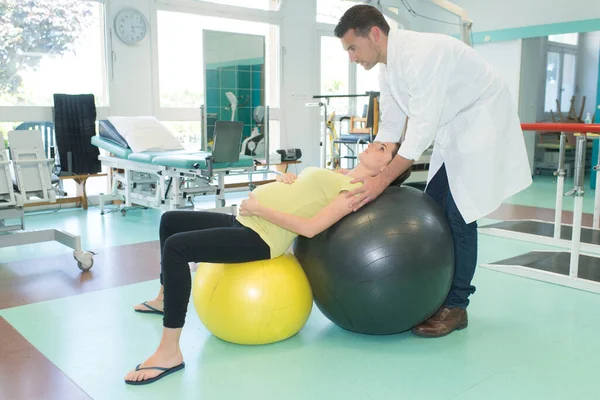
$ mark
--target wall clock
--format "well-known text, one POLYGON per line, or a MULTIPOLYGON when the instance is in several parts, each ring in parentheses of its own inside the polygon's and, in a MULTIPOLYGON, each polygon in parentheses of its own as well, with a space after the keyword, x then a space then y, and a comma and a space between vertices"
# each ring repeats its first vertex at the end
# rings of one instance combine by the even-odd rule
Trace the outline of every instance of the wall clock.
POLYGON ((137 45, 144 41, 148 35, 149 29, 148 21, 143 13, 138 10, 130 8, 121 10, 116 16, 114 23, 115 30, 117 35, 122 42, 129 45, 137 45))

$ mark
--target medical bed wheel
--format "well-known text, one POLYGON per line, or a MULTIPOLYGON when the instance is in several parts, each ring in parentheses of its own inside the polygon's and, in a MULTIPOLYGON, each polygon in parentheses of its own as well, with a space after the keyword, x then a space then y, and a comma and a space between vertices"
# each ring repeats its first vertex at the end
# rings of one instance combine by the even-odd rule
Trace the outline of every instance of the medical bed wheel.
POLYGON ((215 336, 225 341, 238 344, 251 345, 267 344, 281 341, 295 335, 305 324, 311 312, 313 301, 312 292, 307 278, 301 266, 292 254, 286 254, 273 259, 243 263, 200 263, 196 272, 192 292, 193 301, 197 313, 204 326, 215 336))
POLYGON ((79 269, 83 271, 87 271, 91 269, 94 263, 93 257, 96 253, 88 251, 77 251, 77 250, 73 252, 73 256, 77 263, 79 269))

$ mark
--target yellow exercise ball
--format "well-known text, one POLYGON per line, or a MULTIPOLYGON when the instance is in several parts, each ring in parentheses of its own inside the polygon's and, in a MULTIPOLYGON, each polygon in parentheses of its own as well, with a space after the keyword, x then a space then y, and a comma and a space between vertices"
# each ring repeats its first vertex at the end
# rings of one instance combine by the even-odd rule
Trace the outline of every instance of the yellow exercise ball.
POLYGON ((253 262, 229 264, 215 263, 200 263, 197 268, 192 292, 193 300, 197 314, 204 325, 213 335, 225 341, 240 344, 254 345, 278 342, 294 335, 304 326, 311 312, 313 301, 312 292, 307 278, 299 263, 293 255, 289 253, 273 259, 253 262))

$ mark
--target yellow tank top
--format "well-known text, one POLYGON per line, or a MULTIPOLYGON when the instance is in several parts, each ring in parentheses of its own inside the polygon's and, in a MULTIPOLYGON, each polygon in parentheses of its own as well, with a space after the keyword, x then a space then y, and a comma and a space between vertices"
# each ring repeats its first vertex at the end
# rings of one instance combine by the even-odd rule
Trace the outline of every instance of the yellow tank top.
MULTIPOLYGON (((353 178, 333 171, 315 167, 308 167, 301 172, 292 184, 276 182, 257 187, 253 192, 259 202, 265 206, 278 211, 306 218, 311 218, 338 196, 341 191, 350 190, 359 187, 362 183, 349 184, 353 178)), ((298 235, 257 216, 248 217, 238 215, 237 220, 243 225, 257 232, 264 241, 269 245, 272 259, 285 253, 294 240, 298 235)))

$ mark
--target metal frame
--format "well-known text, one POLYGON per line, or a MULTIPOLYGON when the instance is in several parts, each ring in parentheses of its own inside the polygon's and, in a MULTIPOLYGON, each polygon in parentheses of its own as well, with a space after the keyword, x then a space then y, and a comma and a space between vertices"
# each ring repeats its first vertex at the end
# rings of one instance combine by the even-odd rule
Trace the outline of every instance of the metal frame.
POLYGON ((250 176, 249 185, 253 184, 251 178, 254 171, 254 166, 219 169, 213 169, 210 163, 208 169, 184 169, 139 162, 112 156, 99 156, 102 165, 112 169, 112 189, 109 195, 103 194, 99 195, 100 209, 102 214, 106 213, 104 205, 110 201, 119 200, 124 202, 124 207, 118 208, 123 214, 127 211, 125 207, 131 207, 135 204, 148 207, 166 210, 172 210, 193 207, 186 204, 197 195, 215 194, 215 208, 211 211, 235 212, 235 206, 225 207, 226 203, 224 195, 225 189, 225 176, 246 174, 250 176), (116 169, 124 170, 120 174, 116 169))
MULTIPOLYGON (((461 38, 466 45, 472 46, 472 35, 471 37, 473 21, 470 19, 466 10, 447 0, 428 0, 432 3, 442 9, 460 18, 461 38)), ((384 15, 396 20, 397 21, 398 16, 390 12, 386 7, 398 7, 398 4, 382 4, 382 0, 363 0, 363 3, 374 5, 372 3, 377 2, 377 7, 384 15)))
MULTIPOLYGON (((488 264, 482 264, 483 267, 530 278, 594 292, 600 293, 600 283, 579 278, 579 257, 582 250, 590 252, 589 256, 600 258, 600 246, 585 244, 580 243, 581 225, 583 210, 585 154, 587 133, 600 133, 600 125, 586 124, 551 123, 533 123, 529 124, 522 124, 522 131, 561 131, 559 161, 556 173, 557 179, 557 191, 554 234, 552 238, 520 233, 502 229, 479 228, 479 233, 495 236, 528 241, 560 247, 568 247, 570 255, 569 274, 568 276, 521 266, 503 266, 488 264), (566 132, 582 132, 577 138, 576 148, 574 188, 563 195, 574 197, 573 232, 571 240, 567 241, 560 238, 562 211, 562 202, 565 174, 564 164, 566 132)), ((597 186, 595 197, 594 222, 592 229, 598 229, 598 223, 600 219, 600 187, 597 186)), ((600 168, 600 156, 597 164, 594 169, 600 168)), ((600 174, 597 174, 596 183, 600 182, 600 174)))
MULTIPOLYGON (((482 267, 500 272, 545 282, 572 288, 600 294, 600 283, 576 277, 540 270, 536 270, 525 266, 517 265, 480 264, 482 267)), ((533 252, 549 252, 546 250, 537 250, 533 252)), ((594 256, 590 254, 585 254, 583 255, 594 256)))
POLYGON ((473 21, 469 17, 467 11, 453 3, 447 0, 429 0, 441 8, 459 17, 461 22, 461 38, 467 45, 472 46, 472 39, 471 32, 473 21))
POLYGON ((12 161, 5 160, 6 154, 3 137, 0 133, 0 174, 6 177, 8 183, 6 193, 0 193, 3 198, 8 200, 0 203, 0 248, 51 241, 56 241, 73 249, 73 256, 81 270, 88 271, 93 265, 93 252, 81 250, 81 237, 59 229, 52 229, 29 231, 25 231, 24 210, 24 204, 56 202, 56 194, 50 179, 52 166, 55 160, 45 157, 41 132, 36 130, 9 132, 9 141, 17 144, 11 145, 12 161), (18 187, 18 193, 14 191, 10 168, 12 162, 18 187), (10 219, 20 219, 18 224, 5 225, 4 221, 10 219), (32 172, 37 172, 33 182, 25 180, 30 176, 32 172), (33 139, 25 146, 22 140, 29 138, 33 139), (25 175, 24 169, 28 167, 29 174, 25 175), (32 169, 32 165, 38 167, 32 169))

